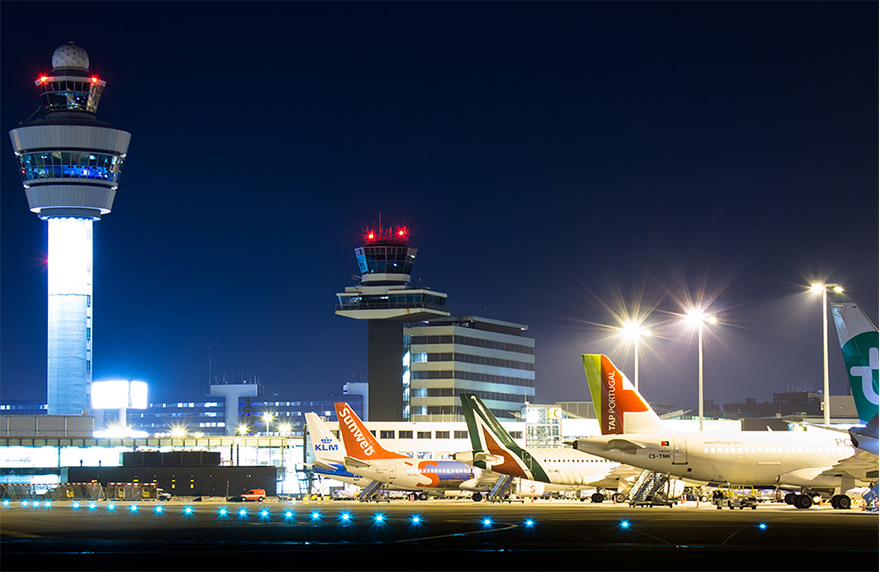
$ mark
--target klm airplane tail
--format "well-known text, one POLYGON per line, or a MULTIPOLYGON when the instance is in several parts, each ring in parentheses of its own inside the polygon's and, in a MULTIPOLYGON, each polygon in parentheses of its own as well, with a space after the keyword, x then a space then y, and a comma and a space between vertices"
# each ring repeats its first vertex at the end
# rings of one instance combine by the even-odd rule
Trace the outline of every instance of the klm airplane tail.
POLYGON ((859 418, 861 422, 866 424, 877 417, 880 409, 880 396, 878 396, 878 368, 880 361, 878 354, 878 330, 858 305, 850 303, 830 305, 832 316, 839 338, 845 364, 859 418))
POLYGON ((460 397, 472 445, 473 453, 472 464, 477 467, 527 479, 548 482, 547 475, 537 462, 533 462, 529 453, 517 444, 478 396, 471 394, 462 394, 460 397))
POLYGON ((612 362, 607 356, 599 354, 583 354, 582 357, 590 392, 602 435, 632 433, 655 433, 668 431, 654 411, 625 376, 612 362))
POLYGON ((315 463, 323 465, 330 466, 334 464, 342 464, 345 452, 336 438, 323 421, 314 412, 307 412, 305 415, 308 434, 311 442, 315 463))

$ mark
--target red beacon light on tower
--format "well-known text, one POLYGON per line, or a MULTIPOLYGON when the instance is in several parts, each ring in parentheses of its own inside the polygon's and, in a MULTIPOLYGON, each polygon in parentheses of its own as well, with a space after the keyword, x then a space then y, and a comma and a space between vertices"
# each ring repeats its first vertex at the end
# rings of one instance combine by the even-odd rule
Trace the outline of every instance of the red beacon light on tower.
POLYGON ((404 242, 408 240, 409 231, 407 227, 403 226, 392 229, 392 228, 385 229, 380 227, 378 230, 371 229, 364 231, 364 239, 366 243, 375 243, 380 241, 393 242, 404 242))
POLYGON ((97 76, 92 76, 91 78, 91 82, 94 83, 98 83, 99 79, 97 76))

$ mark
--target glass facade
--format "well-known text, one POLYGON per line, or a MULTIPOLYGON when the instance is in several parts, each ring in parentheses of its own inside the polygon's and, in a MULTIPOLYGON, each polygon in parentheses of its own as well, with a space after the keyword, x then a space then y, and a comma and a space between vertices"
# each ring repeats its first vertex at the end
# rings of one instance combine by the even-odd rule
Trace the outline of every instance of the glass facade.
POLYGON ((423 308, 445 310, 446 297, 422 292, 414 293, 387 294, 375 295, 339 295, 336 310, 394 309, 415 308, 423 308))
POLYGON ((354 249, 361 274, 376 273, 411 274, 412 267, 416 256, 417 249, 404 246, 367 246, 354 249))
POLYGON ((43 151, 23 154, 19 157, 21 174, 23 182, 45 179, 96 179, 117 183, 122 168, 123 158, 118 156, 91 152, 69 151, 43 151))
POLYGON ((94 81, 90 78, 84 78, 80 80, 49 80, 40 82, 41 92, 41 97, 44 107, 49 111, 84 111, 94 114, 96 112, 103 89, 101 82, 94 81))

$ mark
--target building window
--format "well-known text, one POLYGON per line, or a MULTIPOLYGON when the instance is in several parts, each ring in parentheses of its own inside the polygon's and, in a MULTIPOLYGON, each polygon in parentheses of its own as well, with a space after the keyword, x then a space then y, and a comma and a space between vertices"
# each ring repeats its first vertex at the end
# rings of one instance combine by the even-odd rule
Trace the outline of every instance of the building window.
POLYGON ((510 431, 509 433, 513 439, 522 439, 523 436, 522 431, 510 431))
POLYGON ((396 433, 392 430, 380 430, 380 438, 383 439, 394 439, 394 433, 396 433))
POLYGON ((417 439, 431 439, 431 431, 418 431, 417 434, 417 439))
POLYGON ((438 439, 449 439, 450 437, 450 432, 448 431, 436 431, 435 434, 435 438, 438 439))
POLYGON ((457 430, 455 431, 454 432, 454 438, 457 439, 465 439, 469 438, 469 434, 468 431, 465 431, 457 430))
POLYGON ((399 431, 398 432, 398 439, 412 439, 413 437, 413 431, 409 430, 401 430, 399 431))

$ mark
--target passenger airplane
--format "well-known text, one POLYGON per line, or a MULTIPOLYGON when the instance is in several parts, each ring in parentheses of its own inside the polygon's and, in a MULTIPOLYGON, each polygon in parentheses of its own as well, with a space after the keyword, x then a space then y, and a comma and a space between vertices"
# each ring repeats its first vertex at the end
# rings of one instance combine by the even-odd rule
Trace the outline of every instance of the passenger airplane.
POLYGON ((859 449, 878 455, 878 413, 880 413, 880 396, 878 390, 878 367, 880 367, 880 356, 878 350, 878 330, 857 304, 831 304, 832 316, 838 335, 859 419, 864 426, 850 428, 849 433, 853 443, 859 449))
POLYGON ((850 498, 842 494, 854 480, 867 481, 871 468, 864 458, 855 457, 849 438, 831 431, 787 432, 679 432, 666 427, 645 400, 606 355, 582 355, 592 400, 596 406, 602 435, 575 440, 572 445, 578 450, 630 465, 702 482, 800 489, 801 493, 788 498, 797 508, 810 508, 813 494, 832 495, 832 507, 849 508, 850 498))
POLYGON ((382 484, 396 487, 400 489, 420 491, 419 499, 428 499, 428 491, 441 494, 448 490, 474 491, 474 501, 482 498, 481 491, 488 491, 499 480, 497 475, 483 474, 467 464, 453 460, 414 459, 408 456, 385 449, 364 425, 360 419, 346 403, 337 402, 335 406, 339 423, 339 429, 345 449, 345 455, 343 461, 345 469, 382 484))
POLYGON ((365 487, 373 481, 366 477, 347 471, 344 466, 344 450, 339 442, 323 421, 314 413, 308 412, 305 414, 308 434, 311 442, 314 459, 312 466, 315 473, 341 482, 355 485, 359 487, 365 487))
POLYGON ((472 445, 472 450, 455 454, 456 459, 495 472, 545 483, 546 490, 567 490, 589 488, 597 489, 590 499, 594 502, 601 502, 606 499, 600 489, 618 489, 619 480, 637 476, 641 471, 628 467, 622 467, 620 463, 566 448, 523 448, 516 444, 510 435, 501 425, 477 395, 463 393, 460 397, 472 445))

